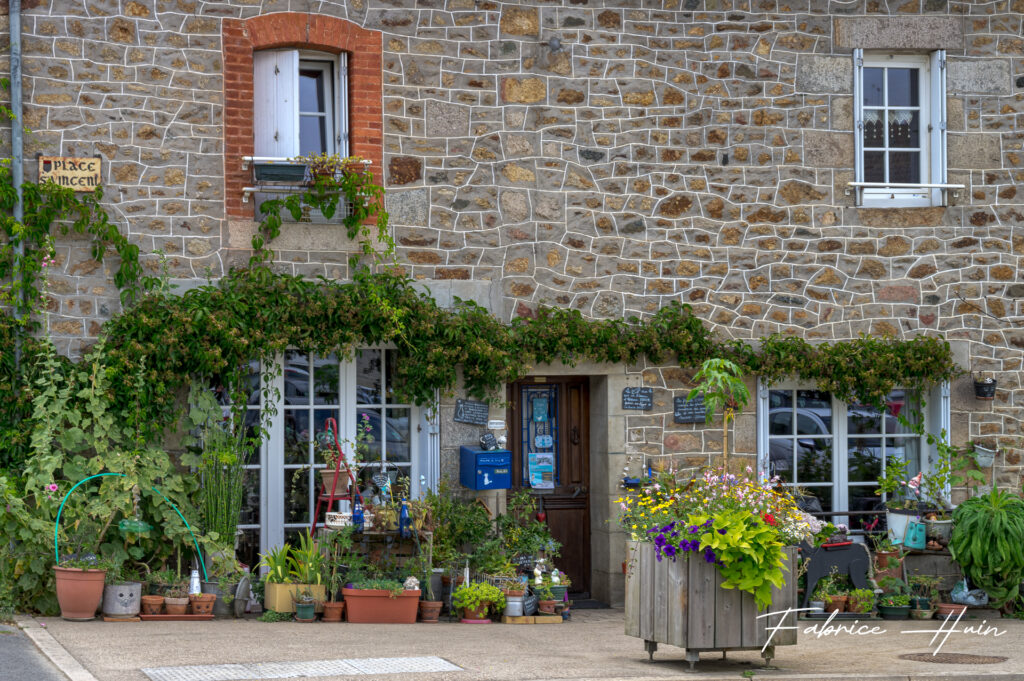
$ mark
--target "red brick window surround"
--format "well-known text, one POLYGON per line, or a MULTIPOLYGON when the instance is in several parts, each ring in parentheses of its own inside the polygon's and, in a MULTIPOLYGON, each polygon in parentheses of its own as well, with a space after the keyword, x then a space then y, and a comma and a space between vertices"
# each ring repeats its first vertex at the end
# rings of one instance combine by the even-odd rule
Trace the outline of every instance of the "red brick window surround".
POLYGON ((242 157, 254 155, 253 101, 254 97, 253 55, 255 51, 274 48, 293 47, 335 54, 348 52, 348 87, 350 154, 372 160, 371 168, 380 183, 383 179, 382 90, 382 34, 362 28, 348 21, 327 16, 290 12, 264 15, 245 20, 225 19, 222 26, 224 73, 224 107, 225 206, 227 217, 253 219, 254 205, 242 202, 242 189, 252 183, 252 170, 242 170, 242 157))

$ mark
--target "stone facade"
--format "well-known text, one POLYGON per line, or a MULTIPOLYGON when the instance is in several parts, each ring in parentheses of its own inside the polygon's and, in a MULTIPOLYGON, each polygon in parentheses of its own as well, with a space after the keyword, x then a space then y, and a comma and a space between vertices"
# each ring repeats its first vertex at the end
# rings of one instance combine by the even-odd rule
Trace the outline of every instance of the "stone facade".
MULTIPOLYGON (((1020 260, 1024 252, 1024 1, 902 0, 708 0, 516 2, 485 0, 324 0, 314 10, 380 36, 383 156, 375 171, 385 183, 398 260, 412 276, 450 296, 457 282, 507 320, 550 303, 596 317, 647 316, 672 299, 686 302, 723 337, 754 339, 778 332, 824 341, 874 334, 902 338, 940 333, 953 342, 961 366, 999 377, 996 401, 977 402, 966 375, 952 386, 952 438, 957 445, 976 438, 1008 448, 993 470, 997 484, 1019 486, 1024 335, 1015 323, 1024 310, 1020 260), (858 209, 845 184, 854 179, 853 48, 948 51, 948 181, 967 186, 946 208, 858 209)), ((24 19, 26 153, 102 156, 108 207, 146 254, 164 251, 173 277, 195 282, 245 260, 253 224, 224 184, 241 161, 224 151, 241 123, 225 116, 225 68, 241 22, 266 15, 310 12, 310 4, 292 0, 71 0, 30 3, 24 19)), ((676 367, 591 367, 571 371, 600 378, 609 420, 604 442, 608 476, 630 456, 673 455, 697 463, 720 445, 716 430, 671 425, 671 399, 689 388, 687 372, 676 367), (615 412, 614 390, 640 383, 656 387, 656 411, 641 415, 615 412)), ((52 279, 53 334, 72 355, 119 307, 108 264, 98 267, 81 241, 59 241, 60 274, 52 279)), ((330 226, 283 234, 276 246, 282 269, 310 275, 347 276, 346 249, 330 226)), ((738 452, 755 451, 751 410, 737 421, 738 452)), ((603 569, 610 581, 618 561, 610 556, 603 569)), ((611 513, 611 488, 601 503, 611 513)))

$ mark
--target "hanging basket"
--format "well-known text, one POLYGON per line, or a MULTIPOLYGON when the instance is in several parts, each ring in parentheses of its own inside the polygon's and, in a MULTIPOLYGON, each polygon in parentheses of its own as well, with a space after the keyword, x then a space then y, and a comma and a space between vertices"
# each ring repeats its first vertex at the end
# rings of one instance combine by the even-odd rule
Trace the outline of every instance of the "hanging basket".
POLYGON ((974 390, 976 399, 989 401, 994 400, 997 384, 997 380, 992 378, 982 380, 974 379, 974 390))

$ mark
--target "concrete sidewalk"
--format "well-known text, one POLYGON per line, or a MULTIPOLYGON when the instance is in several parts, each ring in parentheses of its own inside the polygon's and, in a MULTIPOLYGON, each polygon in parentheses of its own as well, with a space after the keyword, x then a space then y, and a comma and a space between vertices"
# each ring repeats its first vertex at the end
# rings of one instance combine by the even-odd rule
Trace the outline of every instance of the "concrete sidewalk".
MULTIPOLYGON (((575 611, 573 621, 554 625, 468 625, 452 623, 399 625, 264 623, 253 620, 195 622, 75 623, 53 618, 40 618, 30 627, 45 623, 45 630, 99 681, 151 681, 140 669, 212 664, 438 656, 462 668, 455 672, 359 675, 366 681, 499 681, 583 679, 596 681, 741 678, 744 672, 753 671, 756 678, 811 681, 815 679, 928 680, 942 679, 1004 681, 1024 681, 1024 622, 1007 619, 988 623, 1004 633, 1000 636, 953 633, 940 652, 1007 657, 998 664, 941 664, 900 659, 901 654, 933 652, 932 634, 902 634, 898 632, 938 628, 940 621, 870 622, 887 632, 879 635, 840 635, 817 638, 802 631, 815 622, 801 622, 800 644, 777 649, 776 670, 761 669, 762 658, 754 651, 730 653, 724 662, 718 654, 705 653, 693 674, 679 649, 663 645, 649 663, 641 640, 624 636, 622 610, 575 611)), ((353 676, 322 676, 323 681, 353 680, 353 676)), ((960 626, 976 626, 981 623, 964 621, 960 626)))

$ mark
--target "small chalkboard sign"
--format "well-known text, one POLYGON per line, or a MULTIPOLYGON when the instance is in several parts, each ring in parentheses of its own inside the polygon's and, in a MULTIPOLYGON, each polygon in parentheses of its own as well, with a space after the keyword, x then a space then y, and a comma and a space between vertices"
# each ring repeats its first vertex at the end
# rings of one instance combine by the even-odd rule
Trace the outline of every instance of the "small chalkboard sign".
POLYGON ((488 421, 489 407, 487 403, 460 399, 456 399, 456 403, 455 412, 453 420, 456 422, 482 426, 486 426, 488 421))
POLYGON ((706 407, 703 394, 700 394, 692 400, 685 397, 678 397, 674 398, 674 423, 701 423, 706 421, 706 407))
POLYGON ((482 449, 489 450, 494 450, 498 449, 498 444, 496 439, 493 434, 488 432, 481 436, 480 441, 482 449))
POLYGON ((623 389, 622 394, 622 409, 649 410, 653 409, 653 388, 645 387, 628 387, 623 389))

